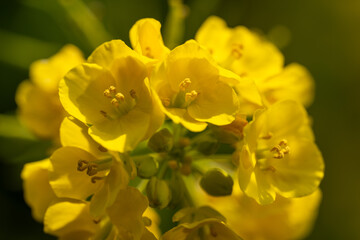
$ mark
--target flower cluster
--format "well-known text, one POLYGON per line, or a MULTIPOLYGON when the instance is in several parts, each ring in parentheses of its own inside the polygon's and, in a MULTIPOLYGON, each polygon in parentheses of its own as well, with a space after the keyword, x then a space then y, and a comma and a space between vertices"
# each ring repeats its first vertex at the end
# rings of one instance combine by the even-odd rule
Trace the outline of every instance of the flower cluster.
POLYGON ((117 239, 134 240, 165 239, 297 239, 306 235, 312 225, 321 196, 318 188, 324 173, 324 164, 321 154, 314 141, 310 119, 305 109, 313 100, 314 84, 310 75, 304 67, 296 63, 284 67, 284 58, 276 47, 261 36, 242 26, 228 28, 222 19, 211 17, 199 28, 195 38, 171 50, 164 45, 160 30, 161 24, 153 19, 140 19, 130 30, 131 49, 121 39, 102 43, 85 61, 75 46, 67 46, 52 58, 34 63, 31 69, 31 82, 25 82, 19 87, 17 98, 21 119, 41 137, 59 138, 61 144, 48 159, 26 164, 22 172, 24 183, 25 199, 31 208, 35 219, 44 223, 44 231, 63 239, 117 239), (160 220, 158 215, 165 208, 176 210, 172 220, 179 223, 173 229, 159 229, 160 220))

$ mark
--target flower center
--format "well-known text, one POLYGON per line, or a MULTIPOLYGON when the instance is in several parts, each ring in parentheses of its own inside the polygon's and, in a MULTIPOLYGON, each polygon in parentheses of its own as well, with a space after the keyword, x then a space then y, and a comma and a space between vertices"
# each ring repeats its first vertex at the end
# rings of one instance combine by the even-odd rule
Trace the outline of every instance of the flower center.
MULTIPOLYGON (((272 147, 268 147, 260 148, 256 150, 255 154, 257 161, 261 170, 274 172, 277 170, 272 166, 271 165, 272 159, 281 159, 285 158, 286 155, 290 153, 290 148, 286 139, 282 139, 278 144, 272 147)), ((269 133, 265 135, 260 137, 260 139, 265 140, 270 140, 273 135, 270 131, 269 133)))
POLYGON ((177 94, 176 93, 172 99, 168 98, 161 98, 162 104, 166 107, 181 108, 185 108, 189 106, 193 101, 195 101, 199 94, 200 93, 195 90, 191 90, 191 86, 192 82, 191 82, 190 78, 185 78, 184 80, 180 82, 179 87, 179 91, 177 94))
POLYGON ((86 169, 86 173, 90 178, 91 176, 91 181, 92 183, 96 183, 97 180, 100 180, 104 178, 103 176, 94 176, 97 174, 102 171, 104 171, 110 169, 112 161, 111 157, 110 159, 101 160, 93 161, 89 161, 80 159, 77 163, 77 170, 81 172, 85 171, 86 169))
MULTIPOLYGON (((110 86, 110 87, 104 90, 103 94, 105 97, 110 99, 110 102, 114 107, 119 114, 120 116, 125 114, 131 110, 136 104, 137 94, 136 96, 136 91, 133 89, 130 90, 129 93, 130 98, 125 98, 125 96, 122 92, 118 92, 115 86, 110 86)), ((113 119, 113 117, 111 116, 106 112, 102 110, 99 112, 105 117, 109 119, 113 119)))

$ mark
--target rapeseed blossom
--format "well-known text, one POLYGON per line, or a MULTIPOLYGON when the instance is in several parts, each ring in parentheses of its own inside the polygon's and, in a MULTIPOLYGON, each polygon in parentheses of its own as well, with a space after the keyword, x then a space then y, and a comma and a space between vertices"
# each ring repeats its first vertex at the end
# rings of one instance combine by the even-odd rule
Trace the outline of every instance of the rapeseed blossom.
MULTIPOLYGON (((139 19, 129 32, 132 49, 120 40, 111 40, 98 46, 86 60, 81 60, 61 74, 59 86, 52 83, 33 80, 47 90, 59 93, 62 115, 56 128, 61 146, 46 159, 25 165, 21 176, 24 182, 25 198, 36 220, 44 223, 44 231, 61 239, 123 239, 127 240, 218 239, 296 239, 304 237, 309 231, 315 218, 321 195, 319 186, 324 174, 324 164, 320 151, 316 146, 308 115, 304 107, 309 105, 313 98, 313 80, 305 68, 298 64, 283 65, 284 60, 280 51, 271 43, 244 27, 228 28, 223 20, 212 16, 200 28, 194 40, 190 40, 172 49, 166 48, 161 33, 161 23, 151 18, 139 19), (172 221, 178 225, 170 229, 158 229, 162 221, 172 221), (166 219, 163 213, 165 208, 178 209, 171 219, 166 219)), ((44 78, 55 79, 53 72, 43 71, 44 78)), ((66 62, 62 69, 68 68, 66 62)))

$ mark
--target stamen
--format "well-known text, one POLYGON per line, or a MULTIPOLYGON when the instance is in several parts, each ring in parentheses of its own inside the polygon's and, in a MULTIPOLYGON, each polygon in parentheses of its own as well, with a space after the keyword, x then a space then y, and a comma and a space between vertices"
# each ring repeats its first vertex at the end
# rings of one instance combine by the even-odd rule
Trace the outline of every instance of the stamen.
POLYGON ((217 233, 213 225, 211 225, 210 228, 210 233, 213 237, 217 237, 218 234, 217 233))
POLYGON ((271 152, 275 152, 273 156, 273 158, 277 159, 281 159, 285 157, 285 154, 288 154, 290 151, 290 149, 288 145, 287 146, 287 142, 284 138, 283 141, 282 139, 278 145, 273 147, 270 151, 271 152))
POLYGON ((106 112, 102 110, 99 112, 106 118, 108 118, 108 116, 106 112))
POLYGON ((109 89, 110 92, 114 94, 116 93, 116 87, 112 86, 110 86, 109 89))
POLYGON ((268 132, 267 135, 265 135, 259 138, 267 140, 272 138, 273 134, 274 133, 268 132))
POLYGON ((108 150, 104 147, 100 145, 99 147, 98 145, 98 150, 102 152, 107 152, 108 150))
POLYGON ((89 166, 88 164, 87 171, 87 175, 92 176, 96 174, 97 174, 98 170, 97 172, 97 168, 98 168, 96 164, 90 164, 89 166))
POLYGON ((100 223, 101 219, 101 218, 97 219, 93 219, 93 222, 96 224, 100 223))
POLYGON ((118 92, 117 94, 116 92, 115 98, 119 101, 123 102, 125 99, 124 95, 122 93, 118 92))
POLYGON ((77 170, 79 171, 83 171, 87 169, 88 167, 89 162, 85 160, 79 160, 78 163, 77 170))
POLYGON ((193 90, 189 93, 186 93, 185 96, 185 100, 186 102, 195 100, 197 98, 198 94, 195 90, 193 90))
POLYGON ((181 91, 184 91, 190 86, 191 82, 189 78, 185 78, 181 83, 180 81, 179 87, 181 91))
POLYGON ((95 183, 99 180, 105 179, 103 178, 105 177, 101 177, 95 176, 91 178, 91 182, 94 183, 95 183))
POLYGON ((135 99, 137 96, 136 95, 136 91, 133 89, 131 89, 130 92, 129 92, 131 97, 135 99))
POLYGON ((120 106, 119 105, 119 101, 115 98, 114 97, 111 101, 111 104, 115 106, 116 107, 120 106))
POLYGON ((110 91, 111 90, 107 89, 106 90, 105 89, 103 93, 105 97, 112 98, 111 95, 110 91))
POLYGON ((144 53, 143 52, 144 56, 151 58, 155 58, 154 57, 151 52, 151 50, 149 46, 147 46, 146 48, 145 46, 144 53))
POLYGON ((242 56, 242 52, 243 48, 244 48, 242 44, 233 44, 233 46, 231 52, 232 56, 237 59, 241 58, 242 56))
POLYGON ((171 102, 170 98, 161 98, 162 103, 165 107, 169 107, 171 103, 171 102))

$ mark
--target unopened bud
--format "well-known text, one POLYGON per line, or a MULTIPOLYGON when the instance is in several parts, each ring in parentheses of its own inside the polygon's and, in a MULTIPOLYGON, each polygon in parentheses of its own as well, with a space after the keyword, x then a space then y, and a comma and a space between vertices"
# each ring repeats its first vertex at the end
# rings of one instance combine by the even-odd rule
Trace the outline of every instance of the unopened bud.
POLYGON ((201 153, 207 156, 211 155, 216 153, 219 147, 219 143, 218 140, 211 136, 206 136, 202 139, 196 145, 196 149, 201 153))
POLYGON ((148 143, 148 147, 154 151, 155 152, 168 152, 172 149, 173 145, 173 137, 169 130, 166 128, 164 128, 154 134, 149 140, 148 143))
POLYGON ((208 171, 207 171, 200 181, 200 184, 204 191, 206 191, 209 195, 216 196, 224 196, 231 195, 233 186, 233 180, 230 176, 219 169, 212 169, 208 171))
POLYGON ((134 161, 137 169, 137 175, 141 178, 145 178, 147 179, 153 176, 157 173, 158 169, 158 164, 154 159, 154 158, 150 156, 145 156, 147 157, 137 158, 133 158, 134 161))
POLYGON ((157 177, 152 177, 148 183, 146 188, 147 196, 149 200, 149 205, 154 208, 163 209, 163 208, 167 207, 171 200, 171 192, 168 184, 166 181, 158 179, 157 177))

